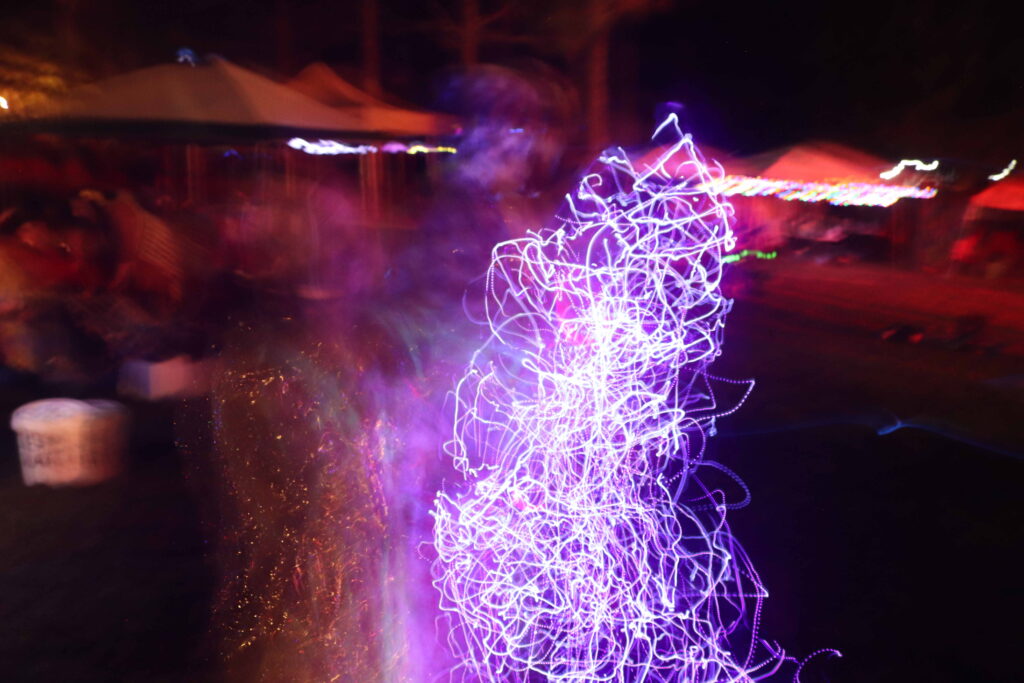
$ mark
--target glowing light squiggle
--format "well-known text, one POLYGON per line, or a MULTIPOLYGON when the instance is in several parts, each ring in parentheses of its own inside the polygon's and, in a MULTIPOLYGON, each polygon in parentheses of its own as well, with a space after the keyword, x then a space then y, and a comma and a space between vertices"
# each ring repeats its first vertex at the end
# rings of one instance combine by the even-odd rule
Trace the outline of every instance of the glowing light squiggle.
POLYGON ((1005 178, 1013 171, 1017 164, 1017 160, 1013 158, 1009 163, 1001 172, 988 176, 989 181, 999 181, 1005 178))
MULTIPOLYGON (((720 291, 723 255, 734 246, 729 207, 711 190, 713 179, 689 136, 681 136, 674 114, 659 128, 674 127, 679 139, 652 168, 636 170, 622 149, 604 156, 570 196, 561 227, 497 245, 487 277, 486 317, 492 336, 476 353, 455 391, 455 427, 446 451, 466 481, 454 490, 440 491, 435 502, 435 583, 450 626, 449 643, 461 662, 451 677, 463 681, 658 682, 749 681, 771 675, 786 657, 756 635, 765 588, 724 520, 727 508, 740 506, 697 476, 704 467, 734 478, 728 468, 704 459, 704 443, 723 411, 717 406, 707 368, 719 354, 725 317, 732 304, 720 291)), ((754 383, 738 382, 748 392, 754 383)))
POLYGON ((904 198, 931 198, 937 195, 936 188, 860 183, 821 183, 768 179, 756 177, 730 175, 713 181, 711 189, 725 196, 741 195, 747 197, 772 196, 788 201, 820 202, 825 201, 836 206, 874 206, 887 207, 904 198))
POLYGON ((905 168, 912 167, 918 171, 925 171, 929 172, 937 170, 940 162, 937 160, 927 163, 917 159, 904 159, 892 168, 887 171, 879 173, 879 177, 886 180, 891 180, 901 174, 905 168))

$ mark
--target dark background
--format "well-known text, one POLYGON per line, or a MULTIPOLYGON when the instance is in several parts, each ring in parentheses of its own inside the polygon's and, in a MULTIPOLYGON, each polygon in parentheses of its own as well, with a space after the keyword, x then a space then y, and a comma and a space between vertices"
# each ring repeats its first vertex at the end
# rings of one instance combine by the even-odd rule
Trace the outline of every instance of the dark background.
MULTIPOLYGON (((1020 33, 1011 2, 940 3, 921 0, 849 3, 807 1, 742 3, 630 0, 638 8, 622 14, 612 29, 610 77, 614 141, 627 144, 641 141, 651 129, 658 102, 680 101, 696 138, 731 151, 752 152, 808 138, 835 138, 890 157, 943 156, 1002 166, 1021 149, 1024 96, 1019 54, 1020 33)), ((199 54, 212 53, 286 77, 314 59, 326 61, 358 79, 362 1, 272 0, 237 2, 230 0, 50 0, 22 3, 7 1, 0 34, 6 43, 99 76, 173 59, 176 49, 187 46, 199 54)), ((438 73, 457 62, 458 1, 377 0, 382 52, 382 81, 386 92, 424 106, 435 102, 438 73)), ((482 0, 481 13, 502 12, 482 36, 480 61, 510 63, 536 57, 580 83, 586 55, 585 0, 482 0)))

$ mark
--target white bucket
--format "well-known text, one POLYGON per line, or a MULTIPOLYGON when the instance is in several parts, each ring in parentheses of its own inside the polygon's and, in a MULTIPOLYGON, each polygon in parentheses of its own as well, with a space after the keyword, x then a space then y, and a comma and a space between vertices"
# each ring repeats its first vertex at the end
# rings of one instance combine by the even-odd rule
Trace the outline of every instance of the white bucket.
POLYGON ((94 400, 86 401, 59 398, 35 401, 19 407, 12 415, 11 426, 17 434, 22 476, 26 485, 40 484, 55 485, 85 485, 97 483, 114 477, 122 471, 127 440, 127 410, 115 401, 94 400))

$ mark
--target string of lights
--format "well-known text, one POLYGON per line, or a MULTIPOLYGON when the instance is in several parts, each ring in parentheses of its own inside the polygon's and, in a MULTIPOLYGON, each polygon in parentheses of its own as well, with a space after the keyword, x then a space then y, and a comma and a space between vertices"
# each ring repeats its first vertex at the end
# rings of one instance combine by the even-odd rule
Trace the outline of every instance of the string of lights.
POLYGON ((405 153, 410 155, 432 153, 448 153, 453 154, 457 152, 456 148, 447 146, 432 146, 420 144, 407 145, 399 142, 389 142, 379 147, 372 145, 351 145, 333 140, 323 140, 311 141, 296 137, 287 142, 288 147, 313 155, 335 155, 350 154, 363 155, 381 152, 390 153, 405 153))
POLYGON ((723 256, 722 263, 735 263, 750 257, 760 260, 774 260, 779 254, 775 251, 767 252, 756 250, 745 249, 739 252, 723 256))
POLYGON ((729 175, 712 181, 714 191, 726 196, 738 195, 748 197, 772 196, 788 201, 819 202, 824 201, 836 206, 871 206, 888 207, 905 198, 931 198, 937 195, 936 188, 864 183, 834 183, 806 182, 770 179, 738 175, 729 175))
MULTIPOLYGON (((732 411, 720 408, 711 387, 723 385, 706 371, 720 352, 725 317, 732 304, 720 291, 723 257, 734 246, 729 207, 714 190, 714 180, 689 136, 681 136, 674 114, 659 127, 676 131, 677 141, 654 166, 638 172, 622 150, 603 156, 570 196, 560 227, 496 245, 487 277, 486 316, 491 338, 474 355, 454 394, 455 426, 445 450, 465 480, 438 493, 434 506, 435 584, 449 625, 448 642, 460 661, 451 678, 464 681, 655 682, 749 681, 771 675, 788 657, 756 636, 765 587, 726 523, 727 495, 703 481, 705 468, 732 476, 728 469, 704 458, 704 441, 715 433, 715 419, 732 411)), ((754 382, 733 382, 750 391, 754 382)))

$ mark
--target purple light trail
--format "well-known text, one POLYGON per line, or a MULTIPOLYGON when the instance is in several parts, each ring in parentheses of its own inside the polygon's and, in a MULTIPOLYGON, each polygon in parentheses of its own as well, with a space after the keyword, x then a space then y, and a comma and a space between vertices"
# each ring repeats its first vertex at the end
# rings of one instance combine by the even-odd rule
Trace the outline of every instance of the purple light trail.
POLYGON ((708 170, 690 137, 681 135, 674 114, 657 131, 674 130, 678 140, 653 167, 636 170, 623 150, 603 156, 570 196, 560 228, 501 243, 493 250, 485 305, 491 337, 474 355, 455 392, 455 427, 446 451, 466 481, 438 493, 435 503, 435 583, 450 631, 449 644, 461 662, 450 675, 462 681, 657 682, 748 681, 770 676, 786 658, 781 650, 756 636, 765 588, 725 522, 726 509, 737 506, 697 476, 706 466, 733 476, 726 467, 704 460, 705 437, 713 435, 716 418, 728 413, 716 404, 707 368, 720 353, 724 321, 732 302, 721 294, 722 258, 735 245, 729 222, 731 210, 712 189, 722 172, 708 170))

